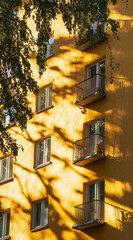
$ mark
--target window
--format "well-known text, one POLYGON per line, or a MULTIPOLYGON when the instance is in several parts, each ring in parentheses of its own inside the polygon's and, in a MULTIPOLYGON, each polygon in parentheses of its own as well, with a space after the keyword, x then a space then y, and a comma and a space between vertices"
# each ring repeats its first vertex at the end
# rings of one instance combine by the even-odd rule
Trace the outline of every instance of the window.
POLYGON ((50 163, 50 159, 51 143, 51 139, 50 137, 45 139, 44 139, 40 141, 36 142, 35 149, 35 167, 36 167, 47 164, 48 163, 50 163))
POLYGON ((10 212, 4 212, 6 213, 2 213, 0 216, 0 239, 5 237, 9 236, 10 221, 10 212))
POLYGON ((37 202, 33 204, 33 214, 32 225, 32 229, 37 229, 48 225, 48 199, 45 199, 45 200, 37 202))
POLYGON ((105 119, 100 119, 96 121, 91 123, 86 126, 86 136, 89 137, 90 135, 97 134, 104 136, 105 134, 105 119))
POLYGON ((5 70, 5 79, 10 78, 12 76, 11 65, 10 63, 6 63, 5 70))
POLYGON ((39 49, 39 53, 42 55, 46 54, 46 58, 48 58, 52 56, 54 52, 54 36, 53 33, 47 42, 46 41, 42 42, 42 43, 39 49), (46 47, 47 45, 47 49, 46 51, 46 47))
POLYGON ((39 90, 39 92, 37 100, 37 111, 45 110, 46 109, 51 106, 52 106, 52 84, 39 90))
POLYGON ((97 219, 103 219, 104 211, 104 204, 105 186, 105 180, 103 179, 101 180, 91 184, 86 184, 85 187, 85 202, 89 204, 86 205, 86 221, 91 221, 97 219))
POLYGON ((98 25, 100 28, 101 26, 104 34, 106 31, 106 24, 105 23, 97 22, 93 22, 95 23, 90 23, 91 27, 91 29, 92 29, 94 34, 97 33, 98 25))
POLYGON ((0 160, 0 182, 7 180, 12 178, 13 168, 13 156, 7 156, 9 157, 5 157, 1 159, 0 160))
POLYGON ((14 107, 13 106, 9 108, 11 109, 4 109, 2 112, 2 124, 4 128, 12 126, 15 122, 15 115, 16 111, 14 107))
POLYGON ((19 9, 17 8, 18 9, 14 9, 13 12, 13 16, 14 24, 13 22, 14 27, 18 26, 19 14, 19 9))
POLYGON ((105 152, 105 119, 100 119, 86 126, 86 146, 88 146, 86 154, 90 156, 98 155, 106 153, 105 152))
POLYGON ((52 56, 54 52, 54 35, 51 35, 51 36, 47 44, 47 49, 46 58, 48 58, 52 56))
POLYGON ((99 90, 100 91, 104 92, 105 90, 105 62, 106 64, 105 59, 93 65, 88 67, 87 70, 87 80, 88 78, 87 85, 87 89, 88 93, 94 92, 99 90))
POLYGON ((98 200, 100 201, 104 201, 104 185, 105 181, 103 178, 102 180, 95 182, 91 184, 86 184, 85 187, 85 202, 89 202, 98 200))

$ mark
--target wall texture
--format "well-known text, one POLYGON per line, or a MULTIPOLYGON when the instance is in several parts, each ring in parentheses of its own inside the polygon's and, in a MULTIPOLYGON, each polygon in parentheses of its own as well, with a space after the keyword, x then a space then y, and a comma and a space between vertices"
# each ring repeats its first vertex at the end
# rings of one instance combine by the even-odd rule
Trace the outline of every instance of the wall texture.
POLYGON ((36 114, 36 98, 33 94, 29 93, 29 103, 33 110, 33 119, 29 121, 27 129, 22 133, 17 127, 12 127, 11 131, 16 137, 19 143, 24 147, 24 152, 20 151, 16 161, 14 161, 13 172, 13 180, 0 185, 0 193, 3 209, 11 209, 10 236, 12 240, 33 240, 37 239, 56 240, 108 240, 125 240, 132 239, 133 235, 132 227, 133 223, 132 217, 133 207, 133 149, 132 145, 133 141, 133 109, 132 105, 133 87, 133 70, 132 66, 133 58, 133 49, 132 45, 133 33, 133 19, 132 15, 133 9, 133 2, 130 0, 126 9, 124 1, 120 0, 118 6, 112 9, 112 18, 120 20, 120 41, 115 40, 111 37, 110 41, 116 61, 120 64, 119 69, 114 70, 114 81, 112 85, 110 82, 109 51, 106 42, 101 43, 89 50, 82 52, 75 48, 73 37, 69 35, 62 22, 61 16, 51 24, 54 32, 54 55, 48 59, 48 66, 46 71, 40 79, 39 77, 35 57, 31 61, 34 77, 38 82, 39 87, 45 86, 53 82, 53 94, 52 103, 53 107, 42 112, 36 114), (72 229, 74 222, 74 206, 84 202, 83 183, 102 178, 105 178, 105 225, 90 228, 82 231, 72 229), (72 164, 73 158, 73 143, 76 141, 85 137, 85 129, 86 123, 105 116, 105 127, 106 145, 110 146, 109 152, 105 146, 106 158, 91 164, 84 167, 80 167, 72 164), (76 95, 74 85, 86 79, 86 70, 87 66, 92 64, 106 57, 106 97, 103 99, 89 105, 86 109, 86 114, 81 114, 81 109, 75 106, 76 95), (37 200, 45 198, 48 197, 49 203, 49 209, 48 228, 34 232, 30 232, 31 226, 32 203, 37 200), (51 135, 51 164, 37 170, 33 169, 34 165, 35 141, 46 137, 51 135))

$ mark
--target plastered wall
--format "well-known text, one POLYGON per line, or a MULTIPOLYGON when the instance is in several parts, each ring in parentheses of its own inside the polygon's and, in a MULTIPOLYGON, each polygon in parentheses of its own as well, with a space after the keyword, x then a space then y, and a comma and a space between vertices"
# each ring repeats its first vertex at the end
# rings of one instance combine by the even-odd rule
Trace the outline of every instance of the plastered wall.
POLYGON ((35 58, 32 58, 31 63, 34 77, 38 82, 39 88, 53 83, 53 92, 52 103, 53 107, 40 113, 36 114, 36 96, 29 92, 29 103, 33 111, 33 119, 29 121, 27 129, 22 133, 17 126, 10 130, 24 148, 23 153, 20 149, 17 161, 14 161, 13 172, 13 180, 0 185, 0 193, 3 209, 11 209, 10 236, 12 240, 33 240, 37 239, 56 240, 107 240, 116 239, 125 240, 132 239, 133 235, 132 228, 133 224, 131 211, 133 213, 133 146, 133 110, 132 105, 133 87, 133 71, 132 64, 133 56, 132 43, 133 35, 132 30, 133 26, 132 17, 133 4, 130 0, 126 9, 124 1, 120 0, 117 8, 112 8, 112 18, 120 20, 120 41, 115 40, 111 37, 110 41, 116 61, 120 64, 119 69, 114 70, 114 81, 112 85, 110 82, 109 51, 106 42, 102 42, 95 47, 84 52, 77 50, 73 39, 64 26, 60 15, 52 24, 52 29, 54 32, 54 55, 47 60, 48 66, 46 71, 39 79, 38 70, 35 58), (83 183, 100 178, 105 177, 105 225, 80 231, 71 229, 74 223, 74 206, 83 203, 83 183), (105 118, 105 137, 110 139, 110 151, 106 158, 102 160, 83 167, 76 166, 72 164, 73 158, 73 143, 78 140, 83 138, 85 133, 85 123, 104 116, 105 118), (106 98, 91 104, 86 110, 86 114, 81 114, 81 109, 75 106, 75 84, 86 79, 86 67, 98 61, 103 58, 106 58, 106 98), (32 203, 37 200, 45 198, 48 197, 49 203, 49 209, 48 228, 34 232, 30 232, 31 227, 32 203), (37 170, 33 170, 34 164, 35 141, 51 135, 51 164, 37 170))

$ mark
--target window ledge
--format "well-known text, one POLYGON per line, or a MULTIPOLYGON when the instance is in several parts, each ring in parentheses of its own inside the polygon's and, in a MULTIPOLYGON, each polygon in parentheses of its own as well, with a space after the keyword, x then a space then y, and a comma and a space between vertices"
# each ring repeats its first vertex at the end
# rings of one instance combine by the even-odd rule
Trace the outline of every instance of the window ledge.
POLYGON ((44 229, 48 227, 48 224, 44 224, 46 225, 39 226, 33 229, 30 229, 31 232, 34 232, 39 230, 44 229))
MULTIPOLYGON (((13 177, 0 181, 0 185, 11 181, 13 181, 13 177)), ((3 238, 0 238, 0 239, 3 239, 3 238)), ((5 238, 4 239, 5 239, 5 238)))
POLYGON ((33 169, 37 170, 38 169, 42 168, 51 164, 51 162, 47 162, 47 163, 42 164, 35 167, 33 169))
POLYGON ((50 109, 54 107, 53 105, 50 106, 44 109, 37 111, 36 110, 36 114, 38 114, 45 111, 46 110, 50 109))
POLYGON ((0 240, 3 240, 10 239, 10 236, 7 236, 0 238, 0 240))

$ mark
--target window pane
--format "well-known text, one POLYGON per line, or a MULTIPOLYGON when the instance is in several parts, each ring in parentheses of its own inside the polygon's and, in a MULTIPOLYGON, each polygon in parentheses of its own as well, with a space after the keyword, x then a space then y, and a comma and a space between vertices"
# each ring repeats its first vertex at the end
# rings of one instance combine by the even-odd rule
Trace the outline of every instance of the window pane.
POLYGON ((6 216, 7 220, 6 218, 6 235, 4 236, 8 236, 9 234, 10 220, 10 213, 7 213, 6 216))
POLYGON ((36 226, 40 226, 41 222, 41 202, 37 203, 36 202, 33 206, 33 228, 38 227, 36 226))
POLYGON ((53 55, 54 49, 54 35, 52 35, 49 40, 47 46, 47 51, 46 58, 47 58, 53 55))
POLYGON ((44 145, 44 139, 43 141, 37 142, 36 145, 36 161, 35 159, 36 162, 36 166, 42 164, 43 164, 43 159, 44 145))
POLYGON ((97 126, 97 133, 98 133, 104 136, 105 134, 105 121, 106 120, 103 119, 99 120, 96 122, 97 126))
POLYGON ((6 178, 6 167, 7 169, 6 162, 6 158, 2 159, 0 161, 0 181, 7 179, 6 178))
POLYGON ((5 78, 10 78, 12 75, 11 68, 11 64, 6 63, 5 72, 5 78))
POLYGON ((90 135, 94 134, 95 132, 95 123, 94 123, 90 125, 90 135))
POLYGON ((46 108, 46 88, 43 88, 43 89, 39 91, 38 100, 38 105, 37 110, 39 110, 37 111, 42 110, 46 108))
POLYGON ((91 78, 95 76, 96 74, 96 65, 92 65, 94 66, 88 68, 87 74, 87 78, 91 78))
POLYGON ((2 123, 3 127, 8 127, 8 126, 10 123, 10 117, 8 113, 8 112, 9 111, 4 109, 2 113, 2 123))
POLYGON ((44 88, 40 90, 39 91, 37 106, 37 111, 39 111, 45 109, 50 106, 52 105, 52 85, 49 86, 44 88))
POLYGON ((51 84, 48 88, 47 95, 47 107, 48 107, 52 105, 52 86, 51 84))
POLYGON ((0 239, 2 237, 3 227, 3 215, 0 215, 0 239))
POLYGON ((42 202, 42 225, 48 224, 48 199, 46 199, 46 200, 42 202))
POLYGON ((51 138, 47 138, 45 141, 45 162, 49 162, 50 161, 50 157, 51 143, 51 138))
POLYGON ((41 224, 41 202, 36 204, 36 210, 37 208, 36 213, 36 226, 40 226, 41 224))
POLYGON ((101 181, 100 180, 97 184, 99 185, 97 186, 98 190, 97 188, 98 194, 97 199, 101 201, 104 201, 104 180, 101 181))
POLYGON ((12 107, 14 106, 10 107, 10 109, 4 109, 2 113, 2 124, 5 128, 14 124, 15 122, 15 118, 14 120, 16 111, 14 107, 12 107))
POLYGON ((100 62, 99 63, 99 68, 98 66, 99 70, 98 72, 103 75, 105 75, 105 60, 104 60, 100 62))
POLYGON ((9 157, 9 163, 8 161, 9 170, 8 177, 11 178, 12 177, 13 167, 13 157, 11 157, 13 156, 9 157))

